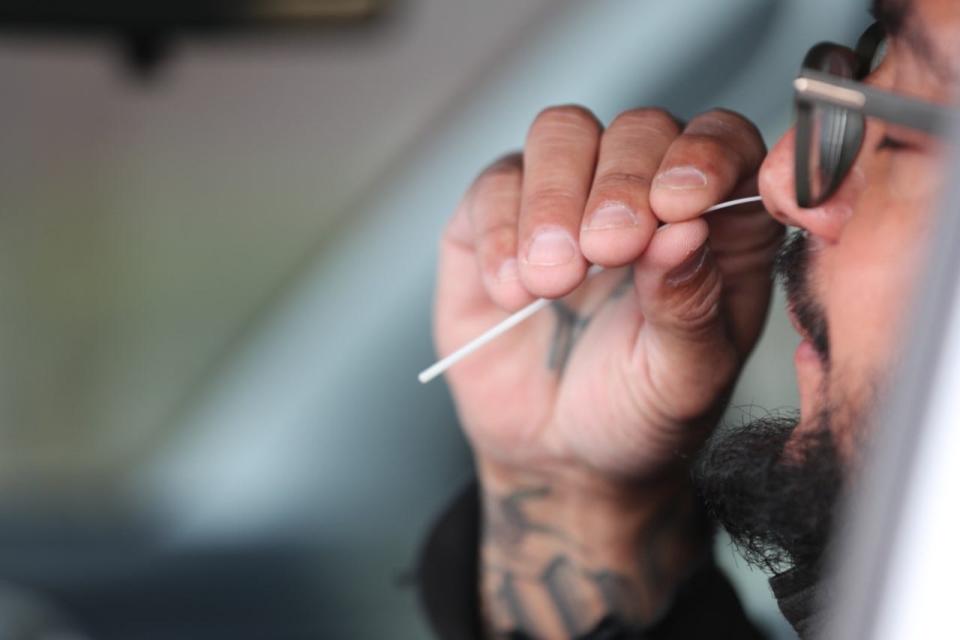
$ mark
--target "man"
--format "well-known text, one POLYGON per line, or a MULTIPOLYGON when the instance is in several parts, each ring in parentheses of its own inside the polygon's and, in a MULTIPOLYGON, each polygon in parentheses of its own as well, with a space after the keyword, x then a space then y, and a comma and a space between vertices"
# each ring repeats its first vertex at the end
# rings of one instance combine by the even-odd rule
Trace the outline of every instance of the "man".
MULTIPOLYGON (((466 495, 445 517, 428 543, 422 573, 427 612, 441 637, 758 637, 710 556, 712 531, 705 510, 720 520, 751 559, 779 574, 771 582, 785 615, 803 635, 817 629, 816 589, 836 500, 855 469, 868 418, 897 355, 898 324, 918 273, 933 216, 944 150, 924 117, 867 118, 835 105, 804 101, 795 127, 767 154, 756 128, 739 115, 716 109, 682 124, 661 110, 639 109, 621 114, 605 130, 589 112, 576 106, 547 109, 533 123, 522 153, 501 159, 476 178, 442 237, 434 336, 443 356, 538 296, 558 299, 551 312, 538 315, 449 371, 448 380, 475 456, 479 480, 479 523, 475 493, 466 495), (775 258, 790 301, 791 316, 803 339, 795 357, 801 402, 799 417, 764 420, 743 429, 712 431, 765 319, 775 258), (703 214, 712 204, 759 192, 764 205, 703 214), (584 283, 589 264, 603 265, 605 272, 584 283), (784 243, 784 224, 800 229, 784 243)), ((879 0, 874 8, 879 25, 868 31, 856 52, 833 46, 815 48, 804 63, 810 77, 843 88, 843 78, 935 105, 950 102, 960 65, 960 5, 950 0, 879 0)))

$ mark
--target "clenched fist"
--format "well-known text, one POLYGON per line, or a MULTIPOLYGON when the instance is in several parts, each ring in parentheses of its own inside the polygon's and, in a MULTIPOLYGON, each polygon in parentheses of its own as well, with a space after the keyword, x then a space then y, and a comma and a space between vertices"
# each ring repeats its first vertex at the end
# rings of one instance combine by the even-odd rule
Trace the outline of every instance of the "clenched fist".
POLYGON ((540 295, 557 299, 549 312, 543 312, 451 369, 447 375, 463 425, 478 457, 514 468, 576 472, 629 480, 653 478, 677 462, 677 453, 699 444, 712 427, 743 362, 756 341, 764 321, 771 288, 770 269, 783 230, 758 204, 704 215, 702 211, 726 199, 756 194, 755 176, 766 150, 756 127, 740 116, 720 109, 697 117, 684 127, 663 110, 639 109, 620 114, 606 130, 583 108, 566 106, 547 109, 532 124, 523 153, 505 157, 487 168, 470 187, 443 235, 435 316, 437 350, 444 356, 540 295), (584 283, 590 263, 609 269, 584 283))

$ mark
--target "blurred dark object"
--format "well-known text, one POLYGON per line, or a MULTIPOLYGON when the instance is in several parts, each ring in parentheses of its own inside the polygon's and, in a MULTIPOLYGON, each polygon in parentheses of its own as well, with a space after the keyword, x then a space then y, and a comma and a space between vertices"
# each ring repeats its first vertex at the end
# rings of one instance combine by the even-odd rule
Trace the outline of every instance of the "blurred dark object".
POLYGON ((7 640, 87 640, 88 636, 79 632, 73 624, 66 621, 61 612, 43 596, 8 584, 0 583, 0 638, 7 640))
POLYGON ((281 24, 301 24, 334 19, 350 19, 365 18, 373 15, 381 2, 377 0, 163 0, 132 2, 125 0, 0 0, 0 23, 17 26, 83 28, 141 28, 281 24))
POLYGON ((310 640, 322 638, 340 609, 336 578, 323 568, 330 566, 326 552, 312 541, 286 537, 283 541, 248 539, 182 547, 158 540, 152 521, 135 517, 114 520, 8 511, 0 519, 0 640, 279 640, 310 640))
POLYGON ((350 22, 372 18, 383 2, 379 0, 158 0, 131 2, 127 0, 0 0, 0 27, 9 30, 59 32, 105 32, 119 35, 124 43, 128 61, 134 70, 144 76, 155 70, 168 56, 172 34, 186 30, 222 31, 226 29, 249 29, 267 27, 302 27, 333 22, 350 22))

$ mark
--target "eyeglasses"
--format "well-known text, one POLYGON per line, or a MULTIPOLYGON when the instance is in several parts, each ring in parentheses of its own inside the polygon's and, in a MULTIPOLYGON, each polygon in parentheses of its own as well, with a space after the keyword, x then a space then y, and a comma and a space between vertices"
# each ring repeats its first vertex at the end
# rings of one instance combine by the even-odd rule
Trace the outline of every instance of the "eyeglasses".
POLYGON ((800 75, 794 82, 797 115, 795 172, 797 203, 802 208, 816 207, 831 197, 843 182, 862 147, 867 116, 935 135, 942 133, 958 122, 957 112, 945 106, 908 97, 877 89, 861 82, 873 69, 877 60, 885 52, 885 35, 880 24, 873 24, 859 39, 856 49, 830 43, 822 43, 813 47, 805 57, 800 75))

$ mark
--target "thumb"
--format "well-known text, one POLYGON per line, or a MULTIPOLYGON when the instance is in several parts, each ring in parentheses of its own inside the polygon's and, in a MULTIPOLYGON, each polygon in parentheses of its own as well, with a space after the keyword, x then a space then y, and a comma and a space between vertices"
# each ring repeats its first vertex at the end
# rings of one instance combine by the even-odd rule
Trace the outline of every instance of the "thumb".
POLYGON ((691 417, 713 406, 721 393, 728 388, 739 365, 737 352, 730 338, 721 306, 723 279, 710 251, 707 222, 700 219, 660 226, 634 268, 634 282, 644 323, 638 336, 637 353, 647 361, 649 381, 660 400, 669 403, 675 418, 691 417))

